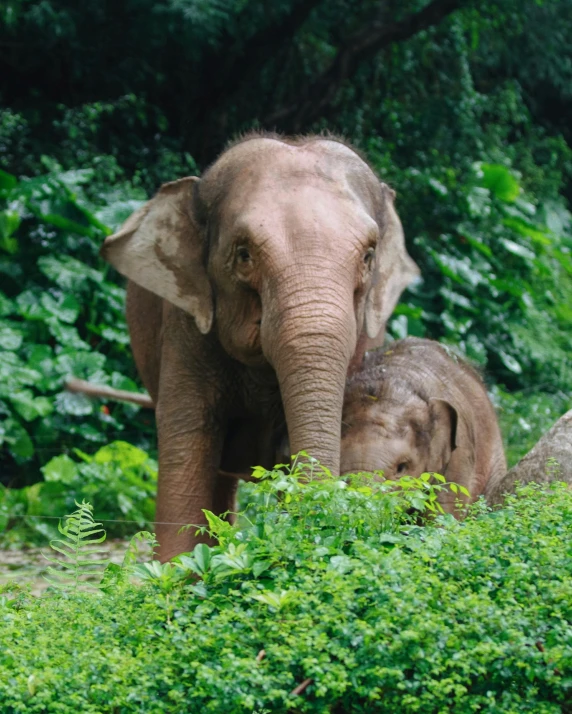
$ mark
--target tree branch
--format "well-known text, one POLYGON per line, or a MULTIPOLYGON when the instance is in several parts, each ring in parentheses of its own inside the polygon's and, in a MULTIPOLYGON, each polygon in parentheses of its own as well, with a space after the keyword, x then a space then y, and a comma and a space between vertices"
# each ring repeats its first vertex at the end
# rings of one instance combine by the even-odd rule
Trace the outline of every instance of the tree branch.
POLYGON ((317 119, 332 102, 344 82, 353 76, 361 63, 393 43, 406 40, 426 29, 438 24, 447 16, 464 5, 467 0, 433 0, 425 8, 400 21, 390 24, 385 23, 383 17, 384 2, 376 17, 365 26, 348 37, 344 44, 340 47, 330 67, 303 88, 296 101, 283 106, 269 114, 262 122, 264 126, 271 128, 275 127, 288 133, 298 133, 317 119))
POLYGON ((136 404, 144 408, 154 409, 154 403, 148 395, 136 392, 132 392, 112 388, 105 385, 97 385, 81 379, 71 377, 66 380, 65 386, 68 392, 83 394, 89 397, 96 397, 128 402, 136 404))

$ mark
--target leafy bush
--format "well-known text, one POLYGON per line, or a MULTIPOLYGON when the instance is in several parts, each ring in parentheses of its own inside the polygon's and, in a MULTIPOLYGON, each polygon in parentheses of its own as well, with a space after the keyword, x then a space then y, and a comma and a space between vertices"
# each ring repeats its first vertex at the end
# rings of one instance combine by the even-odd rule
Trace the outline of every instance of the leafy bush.
POLYGON ((53 537, 56 531, 58 518, 72 509, 78 500, 97 501, 99 517, 108 523, 107 531, 114 536, 124 536, 153 522, 157 479, 157 463, 144 451, 124 441, 115 441, 101 448, 91 456, 77 449, 73 449, 80 463, 65 454, 54 457, 42 469, 44 480, 22 489, 12 489, 0 487, 0 541, 5 545, 23 542, 42 542, 47 537, 53 537))
POLYGON ((0 416, 0 467, 3 484, 21 485, 39 480, 39 469, 55 454, 76 447, 86 449, 95 444, 106 443, 129 424, 131 440, 148 448, 150 428, 137 415, 139 408, 124 404, 100 407, 86 397, 64 391, 64 379, 71 375, 128 390, 137 390, 128 345, 129 341, 124 316, 125 290, 107 277, 107 268, 95 269, 99 244, 109 229, 102 221, 115 227, 141 203, 131 199, 120 200, 99 209, 88 201, 82 187, 90 181, 93 172, 82 170, 64 172, 52 166, 53 170, 40 177, 18 181, 10 175, 0 171, 0 271, 2 278, 0 297, 0 416))
POLYGON ((198 711, 231 714, 262 712, 408 713, 467 712, 557 714, 569 713, 572 696, 571 602, 572 562, 567 546, 572 535, 572 492, 564 486, 522 488, 502 510, 492 513, 479 503, 464 523, 445 516, 421 528, 407 516, 413 492, 424 503, 431 495, 419 482, 406 492, 357 479, 349 487, 334 479, 303 484, 297 474, 277 473, 250 488, 247 507, 234 527, 210 517, 210 529, 220 537, 219 546, 202 545, 171 563, 137 566, 147 585, 137 587, 124 580, 107 583, 104 596, 53 591, 35 599, 11 586, 4 595, 0 632, 0 708, 7 714, 80 710, 88 714, 198 711))

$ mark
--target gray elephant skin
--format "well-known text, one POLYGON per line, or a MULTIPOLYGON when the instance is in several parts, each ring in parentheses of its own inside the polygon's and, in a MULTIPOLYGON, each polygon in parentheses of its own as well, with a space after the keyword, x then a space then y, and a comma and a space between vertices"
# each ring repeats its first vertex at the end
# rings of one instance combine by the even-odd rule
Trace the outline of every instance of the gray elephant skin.
POLYGON ((345 381, 352 359, 358 362, 366 348, 382 344, 386 322, 405 287, 419 274, 407 251, 391 188, 380 182, 365 161, 340 139, 309 136, 290 140, 271 135, 249 135, 229 147, 200 179, 192 176, 167 184, 102 245, 102 256, 127 278, 127 316, 133 353, 140 376, 155 405, 158 434, 159 468, 156 527, 162 561, 193 548, 198 539, 193 528, 179 534, 180 524, 205 524, 203 508, 219 513, 234 510, 237 481, 217 472, 243 472, 253 464, 272 465, 278 432, 284 419, 293 452, 306 451, 339 474, 340 428, 345 381))
MULTIPOLYGON (((418 476, 425 472, 439 472, 450 482, 464 486, 470 492, 470 498, 460 497, 463 502, 471 502, 484 492, 490 480, 495 482, 506 473, 506 462, 497 419, 483 383, 477 372, 457 357, 451 355, 436 342, 417 338, 409 338, 392 343, 387 349, 373 351, 366 356, 361 370, 349 379, 346 387, 342 420, 341 473, 382 470, 385 478, 394 480, 402 475, 418 476)), ((439 499, 444 511, 458 515, 455 505, 458 496, 448 490, 440 492, 439 499)))
POLYGON ((506 494, 513 494, 518 484, 524 485, 529 483, 546 484, 556 481, 562 482, 572 485, 572 410, 568 410, 552 427, 523 458, 502 477, 489 482, 485 495, 489 504, 493 506, 503 505, 506 494))

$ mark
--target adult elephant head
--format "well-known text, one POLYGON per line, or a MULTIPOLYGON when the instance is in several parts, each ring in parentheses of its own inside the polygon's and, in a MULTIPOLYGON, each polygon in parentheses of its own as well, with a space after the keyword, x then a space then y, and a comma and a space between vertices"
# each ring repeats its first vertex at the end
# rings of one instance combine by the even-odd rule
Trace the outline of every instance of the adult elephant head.
MULTIPOLYGON (((270 365, 277 375, 292 451, 306 450, 334 472, 339 470, 341 410, 348 366, 358 347, 382 341, 386 322, 403 290, 419 272, 405 249, 403 231, 394 207, 394 191, 379 181, 365 161, 341 140, 312 136, 287 140, 273 135, 250 135, 230 146, 201 178, 186 178, 164 185, 155 197, 129 219, 119 233, 106 239, 101 254, 129 279, 164 300, 161 309, 140 291, 128 313, 131 333, 142 346, 134 349, 139 370, 157 406, 160 457, 159 508, 164 519, 174 520, 166 504, 176 500, 172 493, 201 500, 209 508, 206 489, 163 488, 165 470, 174 472, 168 483, 213 479, 220 462, 221 439, 204 447, 204 439, 190 442, 196 456, 194 468, 181 456, 177 468, 164 449, 184 450, 181 442, 174 445, 168 435, 182 430, 183 393, 202 407, 185 414, 193 433, 206 434, 205 423, 224 423, 223 406, 214 406, 213 381, 230 385, 229 370, 254 372, 270 365), (185 327, 179 317, 176 330, 165 325, 166 314, 176 308, 192 318, 185 327), (213 357, 208 379, 211 397, 203 393, 205 378, 192 375, 204 368, 211 353, 213 357), (161 314, 162 324, 149 327, 153 315, 161 314), (233 359, 224 362, 213 354, 221 350, 233 359), (136 356, 146 350, 147 357, 136 356)), ((196 512, 190 508, 176 511, 182 519, 196 512)))

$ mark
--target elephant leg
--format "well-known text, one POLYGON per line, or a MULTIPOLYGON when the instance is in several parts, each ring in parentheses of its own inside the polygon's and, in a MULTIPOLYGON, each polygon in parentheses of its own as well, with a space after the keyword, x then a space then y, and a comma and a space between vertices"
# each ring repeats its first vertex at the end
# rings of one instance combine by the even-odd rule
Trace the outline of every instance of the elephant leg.
POLYGON ((159 466, 156 518, 156 532, 160 547, 160 560, 165 561, 180 553, 191 551, 198 542, 210 540, 204 535, 195 535, 196 529, 191 527, 180 534, 181 524, 199 526, 207 524, 203 509, 214 511, 215 489, 224 438, 224 406, 217 390, 210 386, 220 380, 217 374, 212 374, 206 379, 204 370, 184 352, 184 346, 167 339, 164 344, 156 414, 158 436, 159 466))
POLYGON ((228 476, 223 472, 218 472, 216 479, 213 500, 213 511, 217 516, 228 512, 226 518, 231 524, 235 522, 236 498, 239 482, 238 478, 232 476, 228 476))
POLYGON ((177 430, 175 433, 168 423, 159 427, 159 471, 156 516, 156 532, 160 547, 160 558, 163 562, 180 553, 191 551, 198 542, 210 542, 206 535, 195 535, 196 529, 192 527, 180 533, 182 525, 200 526, 207 524, 203 509, 217 512, 215 490, 222 443, 221 435, 203 430, 177 430))

